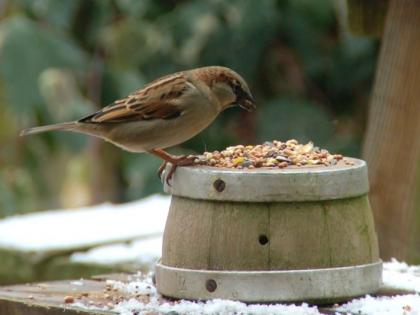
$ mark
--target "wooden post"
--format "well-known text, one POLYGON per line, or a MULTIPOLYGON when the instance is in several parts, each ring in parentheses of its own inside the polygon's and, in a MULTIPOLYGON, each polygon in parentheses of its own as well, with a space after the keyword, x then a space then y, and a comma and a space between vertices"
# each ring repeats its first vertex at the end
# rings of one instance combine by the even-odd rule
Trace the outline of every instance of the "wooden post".
POLYGON ((391 0, 388 12, 370 108, 367 133, 364 145, 364 157, 368 163, 371 187, 370 197, 375 217, 379 240, 381 257, 385 259, 394 257, 412 262, 420 262, 420 201, 418 196, 420 192, 420 1, 408 0, 391 0))

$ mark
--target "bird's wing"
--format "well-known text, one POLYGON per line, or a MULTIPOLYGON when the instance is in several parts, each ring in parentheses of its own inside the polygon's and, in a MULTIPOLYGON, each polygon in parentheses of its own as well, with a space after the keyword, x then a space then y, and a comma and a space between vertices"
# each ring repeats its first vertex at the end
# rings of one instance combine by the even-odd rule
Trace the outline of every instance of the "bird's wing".
POLYGON ((194 85, 189 82, 185 74, 182 72, 163 77, 150 83, 142 89, 131 94, 125 98, 119 100, 95 113, 80 120, 80 122, 101 123, 107 123, 124 122, 136 120, 169 119, 176 118, 182 114, 183 108, 180 99, 184 95, 194 89, 194 85))

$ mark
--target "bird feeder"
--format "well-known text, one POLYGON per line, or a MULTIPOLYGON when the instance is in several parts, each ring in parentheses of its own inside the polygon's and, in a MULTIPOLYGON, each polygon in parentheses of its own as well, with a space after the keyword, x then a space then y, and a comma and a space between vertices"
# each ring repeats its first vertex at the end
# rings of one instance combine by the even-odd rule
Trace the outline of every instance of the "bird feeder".
POLYGON ((230 299, 247 302, 306 301, 321 303, 344 300, 353 297, 375 292, 381 286, 382 264, 379 258, 378 247, 371 210, 368 199, 368 183, 366 163, 362 160, 346 158, 347 164, 342 161, 333 166, 288 167, 284 169, 229 169, 199 166, 178 168, 171 182, 171 186, 166 185, 165 190, 173 195, 164 234, 162 258, 156 266, 156 282, 158 291, 163 295, 175 298, 201 300, 217 298, 230 299))

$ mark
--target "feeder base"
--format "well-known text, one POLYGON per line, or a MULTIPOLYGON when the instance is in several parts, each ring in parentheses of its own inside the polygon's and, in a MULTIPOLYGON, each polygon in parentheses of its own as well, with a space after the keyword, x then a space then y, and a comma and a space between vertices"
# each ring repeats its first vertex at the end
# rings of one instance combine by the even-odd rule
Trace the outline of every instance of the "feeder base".
POLYGON ((158 292, 165 296, 182 299, 203 300, 218 298, 236 300, 244 302, 293 302, 302 301, 322 304, 343 301, 355 297, 373 293, 379 289, 382 283, 382 260, 374 263, 345 267, 303 270, 271 271, 218 271, 185 269, 156 264, 156 284, 158 292))

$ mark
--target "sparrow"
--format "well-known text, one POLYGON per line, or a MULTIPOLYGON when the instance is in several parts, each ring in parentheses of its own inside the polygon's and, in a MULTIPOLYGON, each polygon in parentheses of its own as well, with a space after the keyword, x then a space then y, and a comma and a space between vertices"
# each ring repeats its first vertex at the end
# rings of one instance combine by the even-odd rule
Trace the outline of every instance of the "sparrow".
POLYGON ((184 166, 193 164, 195 158, 184 156, 174 156, 162 150, 187 141, 210 125, 221 112, 232 106, 238 106, 248 111, 252 111, 256 108, 254 99, 246 82, 240 75, 231 69, 219 66, 208 66, 179 72, 161 77, 146 85, 142 88, 100 110, 78 120, 26 129, 21 132, 22 136, 56 130, 80 133, 101 138, 125 150, 132 152, 148 152, 164 160, 158 172, 160 177, 168 162, 172 166, 166 178, 167 184, 178 166, 184 166))

